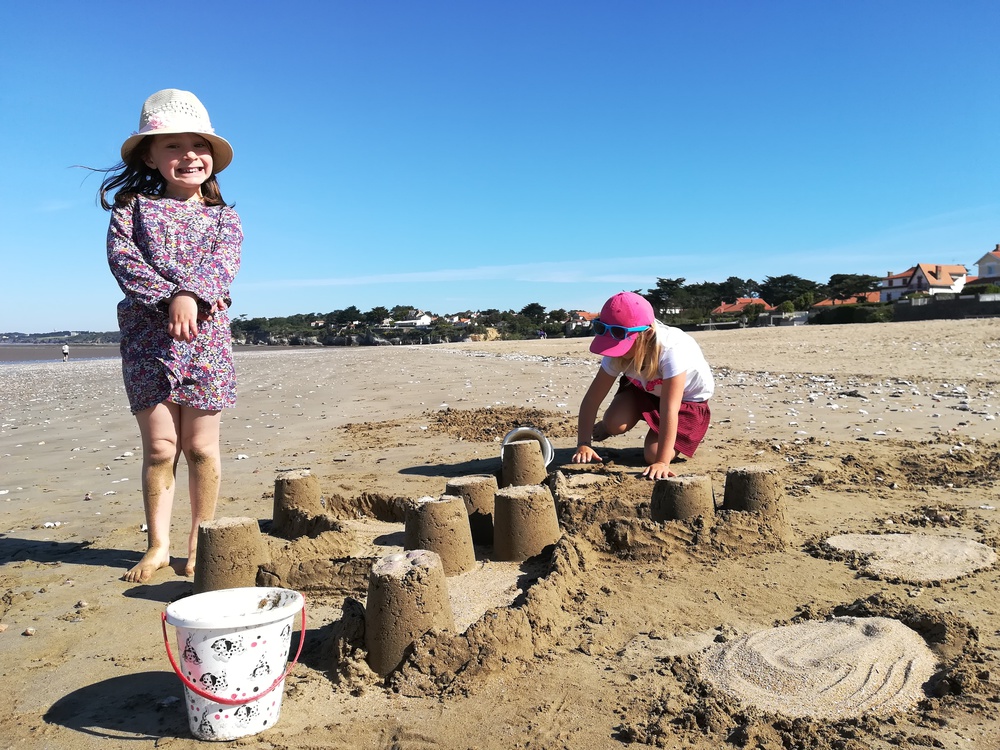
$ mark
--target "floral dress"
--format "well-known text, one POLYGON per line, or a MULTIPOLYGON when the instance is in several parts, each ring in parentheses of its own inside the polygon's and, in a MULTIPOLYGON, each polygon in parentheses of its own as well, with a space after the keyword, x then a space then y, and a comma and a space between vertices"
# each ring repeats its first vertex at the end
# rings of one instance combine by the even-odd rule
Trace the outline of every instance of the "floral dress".
POLYGON ((229 318, 227 312, 216 312, 212 321, 198 321, 198 334, 191 342, 175 341, 168 334, 168 309, 171 296, 182 290, 197 296, 199 311, 205 313, 220 299, 230 304, 229 288, 239 268, 242 233, 240 219, 232 207, 138 195, 131 203, 113 208, 107 241, 108 260, 112 272, 126 296, 118 305, 123 376, 132 414, 166 401, 203 410, 217 410, 236 405, 236 384, 229 318))

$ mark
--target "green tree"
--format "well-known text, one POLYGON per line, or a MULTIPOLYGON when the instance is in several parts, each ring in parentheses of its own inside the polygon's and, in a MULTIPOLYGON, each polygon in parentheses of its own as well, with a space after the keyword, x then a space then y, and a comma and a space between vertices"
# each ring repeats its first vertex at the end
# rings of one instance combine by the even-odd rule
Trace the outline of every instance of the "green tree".
POLYGON ((383 321, 390 317, 390 312, 385 306, 377 306, 374 307, 363 315, 364 321, 370 325, 381 325, 383 321))
POLYGON ((743 310, 743 316, 747 317, 747 322, 752 324, 757 321, 760 316, 764 311, 764 305, 759 303, 750 303, 743 310))
POLYGON ((719 285, 720 301, 733 302, 740 298, 754 297, 759 290, 759 285, 751 279, 744 280, 732 275, 719 285))
POLYGON ((545 318, 545 307, 535 301, 522 308, 519 314, 531 321, 534 325, 539 326, 542 324, 545 318))
POLYGON ((827 286, 830 296, 839 300, 847 300, 879 289, 881 281, 880 277, 864 274, 835 274, 830 277, 827 286))
POLYGON ((337 311, 334 318, 337 324, 341 326, 345 326, 359 320, 363 317, 361 312, 357 307, 353 305, 345 309, 337 311))
POLYGON ((648 290, 643 296, 649 301, 657 318, 665 318, 667 310, 676 309, 682 309, 688 305, 689 296, 684 287, 685 278, 658 278, 656 287, 648 290))
POLYGON ((766 277, 760 287, 760 296, 771 305, 779 306, 782 302, 794 300, 807 292, 816 292, 819 286, 817 283, 791 274, 787 274, 776 277, 766 277))

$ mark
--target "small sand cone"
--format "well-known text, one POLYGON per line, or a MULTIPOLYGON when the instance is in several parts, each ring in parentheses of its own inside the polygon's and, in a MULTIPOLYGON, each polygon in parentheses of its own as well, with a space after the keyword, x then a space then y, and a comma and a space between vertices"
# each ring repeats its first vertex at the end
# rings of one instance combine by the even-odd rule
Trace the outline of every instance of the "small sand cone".
POLYGON ((476 562, 469 520, 464 501, 461 497, 447 494, 437 499, 425 496, 407 508, 405 519, 405 531, 404 550, 431 550, 440 556, 445 574, 450 576, 473 570, 476 562))
POLYGON ((547 475, 540 443, 536 440, 531 439, 510 442, 504 445, 502 459, 502 487, 516 486, 538 485, 545 481, 547 475))
POLYGON ((476 545, 493 545, 493 523, 496 491, 499 487, 495 476, 468 476, 451 479, 446 485, 445 494, 458 496, 463 498, 468 515, 473 541, 476 545))
POLYGON ((494 541, 494 559, 506 561, 522 561, 542 552, 546 546, 556 543, 561 535, 554 499, 548 488, 540 485, 505 487, 497 492, 495 500, 494 541))
POLYGON ((713 516, 715 509, 711 480, 708 476, 698 475, 691 475, 666 478, 655 482, 651 496, 650 519, 657 522, 672 520, 685 520, 700 516, 713 516))
POLYGON ((454 630, 454 623, 445 576, 440 557, 434 552, 426 550, 413 550, 382 557, 372 566, 369 582, 365 618, 365 642, 368 665, 378 674, 385 675, 397 668, 403 661, 406 651, 415 640, 432 628, 454 630))
POLYGON ((199 525, 197 553, 193 587, 195 594, 224 589, 255 586, 259 566, 269 562, 270 558, 256 519, 236 517, 203 522, 199 525))
POLYGON ((723 505, 724 510, 756 512, 766 516, 783 515, 783 489, 777 470, 773 467, 759 464, 728 469, 725 485, 723 505))
POLYGON ((280 472, 275 480, 272 533, 283 537, 290 528, 296 510, 309 515, 318 515, 325 512, 322 501, 319 481, 308 469, 280 472))

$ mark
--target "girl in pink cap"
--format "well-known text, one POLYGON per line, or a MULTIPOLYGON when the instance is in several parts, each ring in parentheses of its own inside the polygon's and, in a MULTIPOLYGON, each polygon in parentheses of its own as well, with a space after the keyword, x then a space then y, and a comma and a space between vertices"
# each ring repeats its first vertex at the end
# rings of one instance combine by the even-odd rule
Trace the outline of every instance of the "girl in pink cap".
POLYGON ((678 453, 692 457, 703 438, 710 422, 709 400, 714 391, 713 375, 697 342, 687 333, 656 321, 652 307, 646 299, 632 292, 621 292, 610 298, 593 324, 595 335, 590 350, 603 356, 602 364, 581 403, 578 425, 578 446, 572 460, 575 464, 602 460, 591 445, 593 441, 624 433, 643 420, 649 425, 644 444, 644 459, 648 465, 641 475, 652 480, 675 476, 668 466, 678 453), (620 385, 602 419, 595 423, 599 407, 620 375, 620 385))

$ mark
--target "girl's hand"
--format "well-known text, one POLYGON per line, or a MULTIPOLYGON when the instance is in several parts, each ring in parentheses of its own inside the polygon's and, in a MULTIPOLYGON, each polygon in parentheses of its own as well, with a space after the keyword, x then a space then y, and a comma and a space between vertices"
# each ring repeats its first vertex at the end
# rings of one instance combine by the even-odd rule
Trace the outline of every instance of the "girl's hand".
POLYGON ((655 462, 643 470, 641 476, 651 480, 663 479, 677 475, 669 469, 669 464, 664 462, 655 462))
POLYGON ((215 302, 207 313, 199 311, 198 318, 199 321, 213 321, 215 313, 224 311, 228 309, 228 305, 226 304, 225 300, 221 298, 215 302))
POLYGON ((571 460, 574 463, 588 463, 594 461, 599 462, 603 461, 590 445, 580 445, 577 449, 571 460))
POLYGON ((170 301, 168 311, 168 333, 175 341, 192 341, 198 333, 197 325, 199 314, 196 296, 192 292, 177 292, 170 301))

